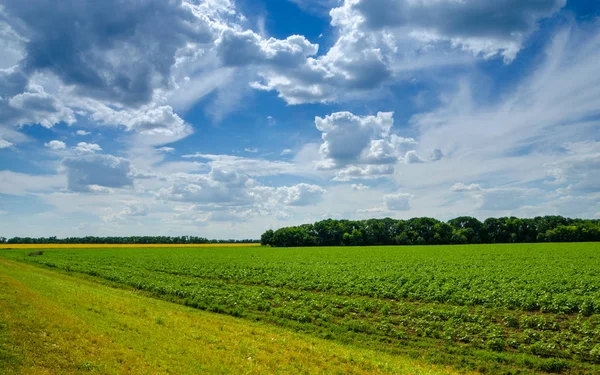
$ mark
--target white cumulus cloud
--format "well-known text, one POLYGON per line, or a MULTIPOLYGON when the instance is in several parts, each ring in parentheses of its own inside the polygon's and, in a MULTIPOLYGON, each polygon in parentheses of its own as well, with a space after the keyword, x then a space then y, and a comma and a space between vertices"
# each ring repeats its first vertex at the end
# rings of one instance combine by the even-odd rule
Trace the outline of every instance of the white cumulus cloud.
POLYGON ((74 150, 80 153, 94 153, 100 151, 102 151, 102 149, 98 144, 83 142, 79 142, 74 148, 74 150))
POLYGON ((66 145, 65 142, 57 140, 53 140, 44 144, 45 146, 54 150, 62 150, 66 149, 66 145))

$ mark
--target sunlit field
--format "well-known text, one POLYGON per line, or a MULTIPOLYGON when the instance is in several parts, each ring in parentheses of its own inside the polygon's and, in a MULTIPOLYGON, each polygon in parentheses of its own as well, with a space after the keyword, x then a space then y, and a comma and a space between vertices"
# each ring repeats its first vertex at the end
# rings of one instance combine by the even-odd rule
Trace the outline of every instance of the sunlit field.
POLYGON ((600 374, 600 245, 596 243, 547 243, 490 245, 278 248, 216 245, 160 248, 151 246, 80 248, 6 249, 0 251, 0 257, 43 267, 45 274, 60 273, 62 280, 81 279, 101 283, 98 287, 116 287, 198 310, 236 317, 248 322, 258 322, 347 347, 373 351, 394 357, 415 360, 424 366, 443 366, 457 370, 504 374, 564 373, 569 374, 600 374))

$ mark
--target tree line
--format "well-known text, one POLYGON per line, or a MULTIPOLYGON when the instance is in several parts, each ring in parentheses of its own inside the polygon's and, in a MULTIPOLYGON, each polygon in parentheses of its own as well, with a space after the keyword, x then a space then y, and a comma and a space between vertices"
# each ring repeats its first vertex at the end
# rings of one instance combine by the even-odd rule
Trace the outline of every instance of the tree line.
POLYGON ((383 245, 433 245, 456 244, 509 243, 553 242, 577 242, 600 241, 600 220, 566 218, 561 216, 547 216, 525 219, 514 217, 489 218, 482 222, 473 217, 463 216, 445 222, 426 217, 398 220, 390 218, 362 220, 358 221, 329 219, 310 224, 286 227, 275 230, 267 230, 261 237, 261 244, 276 247, 309 246, 360 246, 383 245))
POLYGON ((10 238, 0 237, 0 243, 9 244, 208 244, 231 243, 257 243, 261 241, 253 239, 234 240, 234 239, 223 240, 209 239, 203 237, 191 236, 146 236, 110 237, 87 236, 85 237, 69 237, 65 238, 49 237, 41 237, 37 238, 27 237, 16 237, 10 238))

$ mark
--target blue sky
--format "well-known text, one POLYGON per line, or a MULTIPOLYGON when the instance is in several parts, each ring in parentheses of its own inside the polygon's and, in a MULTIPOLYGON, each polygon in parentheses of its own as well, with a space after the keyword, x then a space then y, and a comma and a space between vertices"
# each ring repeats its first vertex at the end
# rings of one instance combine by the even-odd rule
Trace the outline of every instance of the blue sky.
POLYGON ((258 238, 263 230, 331 218, 411 217, 430 216, 445 220, 464 214, 478 217, 559 215, 591 218, 600 217, 600 12, 600 4, 593 1, 537 0, 419 0, 196 0, 96 1, 4 0, 0 6, 0 132, 0 236, 167 235, 193 234, 214 238, 258 238))

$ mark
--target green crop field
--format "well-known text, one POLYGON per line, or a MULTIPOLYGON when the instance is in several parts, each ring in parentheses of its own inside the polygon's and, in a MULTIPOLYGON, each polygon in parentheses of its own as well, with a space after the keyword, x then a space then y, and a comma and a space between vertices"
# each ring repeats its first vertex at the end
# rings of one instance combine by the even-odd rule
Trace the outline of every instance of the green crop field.
POLYGON ((141 290, 144 294, 196 308, 275 325, 342 344, 416 359, 425 363, 449 366, 466 371, 472 370, 496 374, 560 373, 583 374, 600 374, 600 245, 596 243, 553 244, 537 244, 389 247, 279 248, 248 247, 45 249, 41 255, 30 256, 31 249, 0 250, 1 257, 51 268, 61 272, 102 281, 106 284, 141 290))

